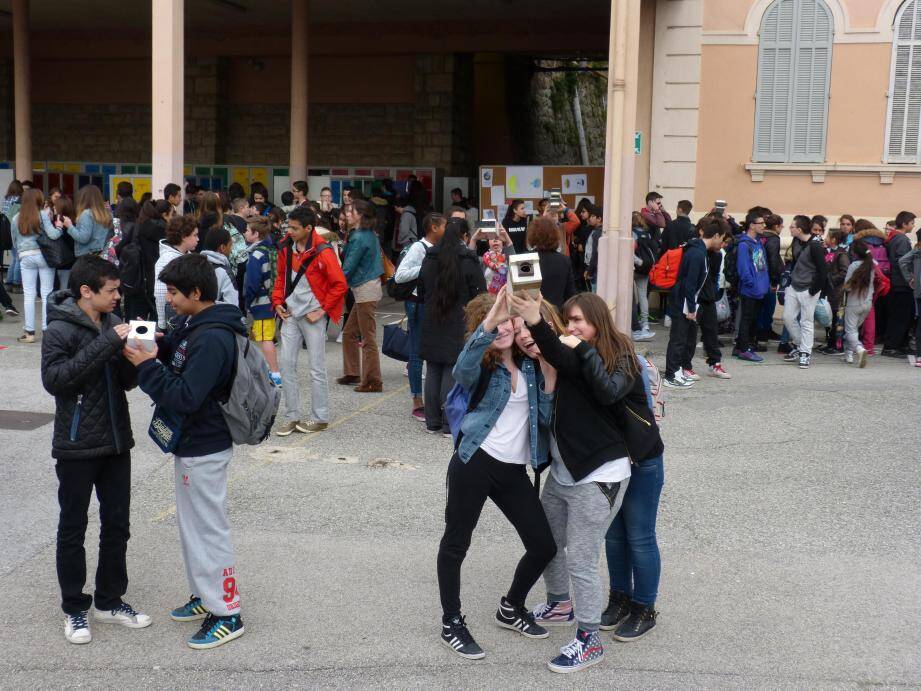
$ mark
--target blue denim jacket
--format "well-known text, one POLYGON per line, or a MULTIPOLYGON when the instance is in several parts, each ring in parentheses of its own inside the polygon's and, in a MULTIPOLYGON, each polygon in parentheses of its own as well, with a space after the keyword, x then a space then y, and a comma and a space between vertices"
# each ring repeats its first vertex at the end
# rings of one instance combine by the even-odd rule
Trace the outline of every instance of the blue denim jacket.
POLYGON ((359 228, 351 232, 348 242, 345 247, 342 268, 347 280, 349 287, 356 287, 379 277, 384 271, 381 256, 381 250, 377 235, 370 229, 359 228))
MULTIPOLYGON (((482 399, 476 408, 465 416, 461 428, 463 435, 456 453, 462 462, 467 463, 489 434, 505 407, 511 395, 511 373, 501 364, 494 370, 482 399)), ((549 449, 549 425, 552 414, 554 395, 543 392, 543 377, 531 359, 525 357, 520 368, 528 387, 531 466, 537 468, 546 463, 549 449)), ((497 336, 497 332, 487 333, 481 324, 467 340, 453 368, 453 378, 468 391, 473 392, 479 380, 483 355, 497 336)))
POLYGON ((110 229, 97 223, 89 209, 85 209, 79 216, 75 225, 68 232, 74 240, 74 256, 79 257, 85 254, 101 252, 105 247, 110 229))

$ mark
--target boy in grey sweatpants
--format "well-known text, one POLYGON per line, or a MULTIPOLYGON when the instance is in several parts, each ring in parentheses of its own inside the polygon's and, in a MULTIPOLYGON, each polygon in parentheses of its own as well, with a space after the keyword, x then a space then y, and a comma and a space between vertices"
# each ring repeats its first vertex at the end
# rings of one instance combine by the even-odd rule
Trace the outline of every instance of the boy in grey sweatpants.
POLYGON ((191 596, 186 604, 171 611, 170 617, 177 621, 204 620, 199 631, 187 641, 193 649, 215 648, 244 634, 232 538, 227 513, 227 470, 233 454, 233 440, 218 402, 232 384, 230 374, 237 356, 236 334, 246 337, 242 314, 235 304, 216 304, 218 279, 207 258, 191 254, 173 260, 158 276, 168 289, 168 301, 185 320, 149 351, 126 344, 125 355, 138 368, 139 387, 157 404, 149 433, 162 450, 174 453, 177 515, 181 545, 191 596))

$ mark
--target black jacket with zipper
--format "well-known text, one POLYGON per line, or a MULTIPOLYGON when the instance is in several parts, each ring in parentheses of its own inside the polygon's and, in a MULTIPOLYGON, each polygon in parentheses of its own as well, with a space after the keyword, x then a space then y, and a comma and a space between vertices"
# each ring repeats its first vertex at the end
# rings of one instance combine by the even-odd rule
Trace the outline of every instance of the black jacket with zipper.
POLYGON ((618 420, 623 413, 617 404, 637 387, 645 395, 641 376, 634 378, 623 372, 608 373, 594 348, 585 341, 574 349, 562 344, 544 320, 529 329, 543 356, 558 372, 557 389, 552 426, 564 465, 577 483, 605 463, 629 456, 626 438, 618 420))
POLYGON ((48 306, 48 327, 42 338, 41 376, 44 388, 55 397, 55 416, 51 455, 58 460, 79 460, 121 454, 134 447, 126 391, 137 385, 136 369, 122 356, 123 342, 112 328, 122 322, 115 314, 103 314, 99 328, 77 305, 71 291, 63 290, 50 295, 48 306))

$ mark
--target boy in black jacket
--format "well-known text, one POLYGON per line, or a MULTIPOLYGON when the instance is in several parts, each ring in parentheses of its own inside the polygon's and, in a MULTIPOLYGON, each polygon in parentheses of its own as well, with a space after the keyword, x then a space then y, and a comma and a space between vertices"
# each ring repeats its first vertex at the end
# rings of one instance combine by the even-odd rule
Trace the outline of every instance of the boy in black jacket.
POLYGON ((95 255, 80 256, 70 272, 70 290, 62 290, 49 297, 48 326, 42 340, 41 374, 44 388, 55 397, 55 419, 52 451, 59 483, 58 496, 60 511, 57 535, 56 562, 65 619, 65 637, 70 643, 83 644, 92 640, 88 619, 90 606, 95 598, 94 619, 101 623, 116 623, 133 629, 149 626, 152 619, 121 600, 127 589, 126 551, 129 532, 131 449, 134 444, 125 392, 138 383, 134 369, 121 355, 129 327, 112 313, 119 301, 119 272, 115 265, 95 255), (84 543, 88 510, 94 487, 100 504, 100 543, 94 598, 82 592, 87 577, 84 543))
POLYGON ((233 441, 217 400, 229 388, 236 355, 235 333, 246 336, 241 313, 235 304, 215 304, 219 289, 215 271, 206 257, 190 254, 173 260, 158 276, 167 287, 167 301, 183 319, 152 352, 126 347, 125 355, 138 369, 139 386, 157 405, 150 433, 164 450, 174 451, 177 518, 191 596, 186 604, 173 610, 169 616, 176 621, 204 620, 199 631, 187 643, 194 649, 214 648, 244 634, 229 522, 226 513, 227 469, 233 453, 233 441))
POLYGON ((697 323, 698 296, 708 277, 707 251, 718 249, 722 245, 723 235, 721 226, 716 222, 704 227, 701 233, 702 239, 695 238, 690 240, 685 247, 676 283, 670 294, 669 310, 672 322, 666 356, 666 373, 663 383, 670 388, 689 388, 699 377, 693 372, 692 360, 697 340, 697 323))

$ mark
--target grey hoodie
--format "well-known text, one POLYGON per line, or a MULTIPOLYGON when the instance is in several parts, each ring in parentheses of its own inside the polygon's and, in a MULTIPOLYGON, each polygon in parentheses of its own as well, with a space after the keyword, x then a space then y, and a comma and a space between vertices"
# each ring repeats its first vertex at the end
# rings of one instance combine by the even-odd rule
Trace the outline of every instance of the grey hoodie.
POLYGON ((906 282, 910 284, 912 280, 914 281, 913 294, 916 299, 921 299, 921 249, 915 247, 899 259, 899 268, 906 282))
POLYGON ((218 252, 209 250, 203 250, 200 254, 208 259, 214 268, 218 282, 218 296, 217 301, 234 305, 239 305, 239 294, 235 285, 231 272, 232 271, 229 259, 224 255, 218 252))
POLYGON ((183 256, 181 252, 171 245, 167 244, 165 240, 159 240, 159 257, 156 262, 154 268, 154 274, 155 278, 154 291, 158 327, 162 329, 166 328, 168 320, 175 316, 175 312, 172 309, 166 302, 166 285, 159 280, 159 273, 174 259, 183 256))

